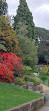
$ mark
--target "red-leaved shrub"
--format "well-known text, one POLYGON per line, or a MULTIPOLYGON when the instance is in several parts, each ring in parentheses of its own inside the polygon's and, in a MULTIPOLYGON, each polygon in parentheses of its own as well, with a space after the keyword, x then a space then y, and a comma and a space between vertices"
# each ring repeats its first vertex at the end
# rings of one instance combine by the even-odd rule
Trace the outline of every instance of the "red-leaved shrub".
POLYGON ((0 81, 7 82, 13 82, 14 78, 14 74, 18 72, 18 74, 20 70, 24 70, 22 68, 21 62, 23 61, 14 54, 12 52, 8 53, 7 53, 0 51, 0 81))

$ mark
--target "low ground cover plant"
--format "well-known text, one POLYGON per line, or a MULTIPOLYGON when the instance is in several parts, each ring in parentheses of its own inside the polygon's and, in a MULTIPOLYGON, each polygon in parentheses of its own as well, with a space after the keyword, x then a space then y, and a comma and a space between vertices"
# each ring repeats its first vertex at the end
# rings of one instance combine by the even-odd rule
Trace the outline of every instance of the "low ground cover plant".
POLYGON ((38 68, 39 72, 38 70, 39 76, 39 77, 43 82, 44 84, 49 85, 49 65, 42 65, 38 68))

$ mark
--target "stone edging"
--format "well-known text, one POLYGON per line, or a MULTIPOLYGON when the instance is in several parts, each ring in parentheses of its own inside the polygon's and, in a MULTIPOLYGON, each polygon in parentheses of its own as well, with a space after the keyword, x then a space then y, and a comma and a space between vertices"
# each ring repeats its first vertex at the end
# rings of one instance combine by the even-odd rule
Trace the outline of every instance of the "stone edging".
POLYGON ((34 111, 41 107, 44 103, 45 101, 44 102, 44 97, 37 99, 24 104, 17 107, 11 108, 13 109, 11 109, 5 111, 34 111))

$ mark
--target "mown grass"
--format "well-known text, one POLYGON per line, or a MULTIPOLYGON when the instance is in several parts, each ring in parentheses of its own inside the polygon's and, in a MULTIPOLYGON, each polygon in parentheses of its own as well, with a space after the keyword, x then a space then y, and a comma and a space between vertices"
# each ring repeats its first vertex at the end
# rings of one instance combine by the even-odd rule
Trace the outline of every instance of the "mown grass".
POLYGON ((30 101, 41 97, 42 95, 41 94, 37 94, 31 91, 26 90, 17 86, 5 83, 1 82, 0 83, 0 111, 4 111, 13 107, 18 106, 22 104, 26 103, 30 101))

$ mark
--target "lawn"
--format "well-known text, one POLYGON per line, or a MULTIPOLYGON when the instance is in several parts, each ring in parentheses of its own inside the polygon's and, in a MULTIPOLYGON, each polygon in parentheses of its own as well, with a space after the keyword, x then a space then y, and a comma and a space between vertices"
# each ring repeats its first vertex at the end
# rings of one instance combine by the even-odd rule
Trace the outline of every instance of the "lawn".
POLYGON ((1 82, 0 83, 0 111, 4 111, 13 107, 18 106, 20 105, 28 102, 41 97, 42 95, 41 94, 37 94, 31 91, 26 90, 17 86, 5 83, 1 82))

